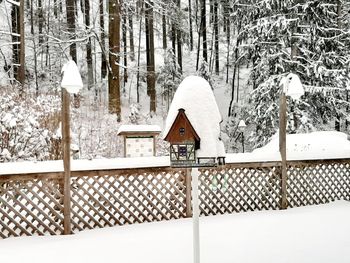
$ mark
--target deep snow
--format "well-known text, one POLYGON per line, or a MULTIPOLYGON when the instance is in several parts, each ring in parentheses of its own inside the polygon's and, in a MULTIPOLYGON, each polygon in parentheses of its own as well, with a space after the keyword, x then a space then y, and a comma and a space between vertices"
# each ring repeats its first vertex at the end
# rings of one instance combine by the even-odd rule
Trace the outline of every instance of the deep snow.
MULTIPOLYGON (((330 204, 297 208, 281 211, 271 211, 253 212, 220 216, 200 218, 201 258, 201 263, 257 263, 328 263, 332 262, 341 263, 349 262, 350 256, 350 202, 339 201, 330 204)), ((192 263, 192 219, 183 219, 171 221, 116 227, 85 231, 71 236, 55 236, 11 238, 0 241, 0 262, 22 263, 61 262, 88 263, 92 262, 145 263, 192 263)))

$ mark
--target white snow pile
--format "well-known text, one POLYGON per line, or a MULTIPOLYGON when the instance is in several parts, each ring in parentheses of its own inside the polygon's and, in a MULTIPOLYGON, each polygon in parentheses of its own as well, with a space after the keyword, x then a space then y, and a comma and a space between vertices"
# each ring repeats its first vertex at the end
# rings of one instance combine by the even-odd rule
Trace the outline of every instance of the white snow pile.
POLYGON ((164 131, 164 137, 167 135, 180 109, 184 109, 187 117, 200 138, 200 148, 196 153, 197 157, 212 157, 225 156, 225 151, 223 143, 220 138, 220 125, 222 118, 212 90, 208 82, 203 78, 196 76, 189 76, 184 79, 179 86, 175 94, 169 110, 164 131))
MULTIPOLYGON (((200 218, 200 239, 201 263, 315 263, 348 263, 350 256, 350 203, 345 201, 339 201, 330 204, 297 208, 280 211, 264 211, 200 218)), ((107 262, 130 263, 193 263, 192 238, 192 220, 188 218, 179 220, 131 225, 84 231, 74 235, 62 236, 44 236, 11 238, 0 241, 0 262, 23 263, 60 263, 64 262, 85 263, 107 262)))
POLYGON ((78 68, 76 64, 73 60, 69 60, 62 68, 63 78, 62 77, 61 87, 66 89, 69 93, 73 93, 75 94, 79 92, 79 90, 83 87, 83 83, 78 68))
POLYGON ((286 76, 287 77, 282 78, 280 85, 283 85, 283 91, 294 100, 299 100, 299 99, 304 93, 304 89, 301 82, 299 77, 295 74, 291 73, 286 76))
MULTIPOLYGON (((333 131, 320 131, 306 134, 288 134, 286 139, 287 155, 287 160, 321 159, 344 158, 350 158, 350 142, 347 135, 345 133, 333 131)), ((277 133, 268 144, 264 146, 253 151, 253 154, 261 155, 266 154, 270 154, 279 152, 279 136, 277 133)))

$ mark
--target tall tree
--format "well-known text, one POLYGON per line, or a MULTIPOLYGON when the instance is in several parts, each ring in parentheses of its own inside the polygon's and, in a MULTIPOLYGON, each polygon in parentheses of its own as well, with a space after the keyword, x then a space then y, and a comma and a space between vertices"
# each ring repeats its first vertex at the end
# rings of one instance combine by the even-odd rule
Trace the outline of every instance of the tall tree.
POLYGON ((206 0, 201 0, 201 24, 200 22, 201 28, 201 32, 203 48, 203 57, 206 62, 208 62, 208 58, 207 43, 207 33, 206 16, 206 0))
POLYGON ((120 50, 120 4, 119 0, 110 0, 109 3, 109 67, 108 84, 109 106, 109 112, 117 115, 117 121, 120 122, 121 120, 120 88, 119 66, 120 50))
MULTIPOLYGON (((94 84, 94 78, 92 60, 92 52, 91 37, 88 37, 87 43, 86 46, 86 59, 88 71, 88 89, 90 90, 94 84)), ((86 29, 88 34, 90 34, 90 0, 83 0, 85 1, 84 12, 85 10, 85 23, 86 29)))
POLYGON ((104 18, 105 14, 104 13, 104 0, 99 0, 99 18, 100 30, 101 46, 102 51, 101 56, 101 78, 103 79, 106 77, 107 73, 107 65, 105 47, 106 47, 105 42, 105 37, 104 18))
POLYGON ((76 42, 74 41, 75 37, 76 26, 75 23, 75 0, 66 0, 66 5, 67 23, 67 27, 69 36, 70 44, 70 55, 73 60, 77 63, 77 57, 76 42))
POLYGON ((219 74, 219 30, 218 11, 218 0, 214 0, 213 7, 213 13, 214 31, 214 40, 215 58, 215 72, 218 76, 219 74))
POLYGON ((148 94, 150 97, 150 112, 155 114, 156 110, 156 98, 155 79, 155 75, 154 44, 153 10, 153 2, 151 1, 146 1, 145 4, 145 13, 146 35, 146 39, 147 67, 147 86, 148 94))

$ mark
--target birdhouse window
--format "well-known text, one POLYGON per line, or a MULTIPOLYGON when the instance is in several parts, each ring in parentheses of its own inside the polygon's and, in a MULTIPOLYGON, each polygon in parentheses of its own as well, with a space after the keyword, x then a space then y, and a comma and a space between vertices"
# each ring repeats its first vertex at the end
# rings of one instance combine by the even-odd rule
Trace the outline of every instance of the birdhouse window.
POLYGON ((183 136, 185 135, 185 128, 181 127, 179 130, 180 135, 183 136))
POLYGON ((187 155, 187 147, 185 146, 179 146, 179 156, 184 157, 188 156, 187 155))

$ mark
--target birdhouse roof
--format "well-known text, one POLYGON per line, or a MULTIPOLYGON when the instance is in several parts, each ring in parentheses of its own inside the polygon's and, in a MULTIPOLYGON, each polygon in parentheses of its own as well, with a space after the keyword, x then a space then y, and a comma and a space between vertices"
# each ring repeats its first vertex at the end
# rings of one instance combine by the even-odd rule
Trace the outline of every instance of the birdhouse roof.
MULTIPOLYGON (((199 142, 200 140, 200 138, 190 122, 187 117, 184 109, 179 109, 178 113, 171 127, 166 135, 165 134, 164 140, 169 141, 170 141, 173 139, 171 135, 174 134, 178 133, 177 126, 186 126, 186 127, 190 132, 190 133, 193 137, 194 140, 199 142)), ((187 139, 189 138, 184 138, 187 139)))
POLYGON ((117 135, 122 135, 141 134, 145 134, 156 135, 160 134, 161 130, 159 126, 157 125, 121 125, 118 130, 117 135))
POLYGON ((163 139, 167 136, 177 117, 180 109, 185 109, 186 116, 200 139, 200 149, 196 151, 197 157, 213 157, 224 156, 225 154, 223 143, 220 139, 220 123, 222 120, 213 92, 208 82, 203 78, 196 76, 189 76, 184 79, 179 86, 175 94, 167 116, 165 128, 163 134, 163 139))

